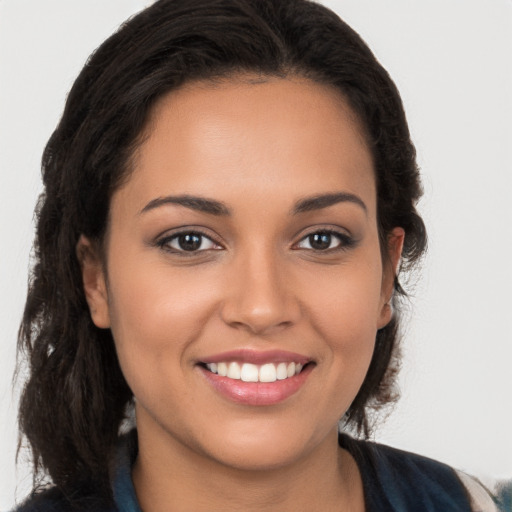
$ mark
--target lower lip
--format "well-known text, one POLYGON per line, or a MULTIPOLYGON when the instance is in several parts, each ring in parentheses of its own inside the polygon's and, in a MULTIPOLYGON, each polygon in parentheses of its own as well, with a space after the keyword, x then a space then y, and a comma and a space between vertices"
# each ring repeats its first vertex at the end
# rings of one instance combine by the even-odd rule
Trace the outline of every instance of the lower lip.
POLYGON ((305 382, 315 365, 309 364, 297 375, 289 378, 269 383, 256 382, 243 382, 245 381, 220 376, 200 366, 198 367, 208 381, 220 394, 234 402, 247 405, 261 406, 278 404, 298 392, 305 382))

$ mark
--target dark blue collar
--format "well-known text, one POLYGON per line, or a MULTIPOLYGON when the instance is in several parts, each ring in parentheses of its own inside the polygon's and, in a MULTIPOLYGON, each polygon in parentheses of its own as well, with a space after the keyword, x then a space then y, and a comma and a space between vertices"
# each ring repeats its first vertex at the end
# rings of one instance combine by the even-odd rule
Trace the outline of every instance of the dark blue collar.
POLYGON ((131 470, 136 458, 138 451, 137 433, 135 429, 120 438, 116 451, 115 463, 112 476, 112 484, 114 499, 118 510, 124 512, 142 512, 137 499, 131 475, 131 470))

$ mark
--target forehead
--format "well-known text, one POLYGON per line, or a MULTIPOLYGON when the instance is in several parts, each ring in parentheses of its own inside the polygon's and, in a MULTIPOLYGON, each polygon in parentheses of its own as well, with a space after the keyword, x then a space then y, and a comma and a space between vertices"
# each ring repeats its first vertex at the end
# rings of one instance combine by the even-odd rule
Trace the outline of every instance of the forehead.
POLYGON ((242 192, 268 199, 277 193, 282 201, 295 201, 297 197, 341 189, 360 195, 363 190, 372 209, 375 190, 372 159, 358 119, 339 92, 333 88, 303 79, 268 78, 263 81, 242 79, 192 83, 161 98, 154 107, 147 125, 145 134, 134 158, 134 171, 127 184, 134 192, 132 199, 141 208, 143 202, 168 194, 198 194, 230 201, 230 192, 237 198, 242 192))

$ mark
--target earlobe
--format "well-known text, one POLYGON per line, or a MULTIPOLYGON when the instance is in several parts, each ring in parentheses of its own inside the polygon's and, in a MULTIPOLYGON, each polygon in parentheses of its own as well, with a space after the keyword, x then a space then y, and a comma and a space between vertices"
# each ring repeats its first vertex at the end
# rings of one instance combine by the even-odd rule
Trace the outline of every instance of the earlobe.
POLYGON ((110 328, 110 321, 106 280, 102 261, 98 249, 94 243, 82 234, 76 246, 76 254, 82 270, 82 281, 85 295, 93 322, 98 328, 110 328))
POLYGON ((391 302, 394 288, 395 279, 398 272, 405 236, 405 232, 403 228, 397 227, 392 230, 387 239, 387 259, 384 265, 381 292, 381 303, 379 316, 377 324, 378 329, 385 327, 391 320, 393 313, 391 302))

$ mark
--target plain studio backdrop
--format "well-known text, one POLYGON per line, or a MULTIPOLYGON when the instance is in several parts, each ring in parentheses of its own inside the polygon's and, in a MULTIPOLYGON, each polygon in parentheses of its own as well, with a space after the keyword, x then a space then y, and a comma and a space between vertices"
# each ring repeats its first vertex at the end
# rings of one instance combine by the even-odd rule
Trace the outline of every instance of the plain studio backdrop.
MULTIPOLYGON (((430 244, 421 279, 412 293, 411 317, 404 341, 404 361, 400 381, 403 396, 388 420, 375 434, 375 440, 435 458, 472 473, 491 478, 512 478, 512 336, 510 327, 512 311, 512 0, 332 0, 325 2, 362 35, 398 85, 403 98, 424 179, 425 196, 419 204, 429 232, 430 244)), ((17 393, 11 387, 17 329, 24 305, 30 249, 33 236, 33 207, 41 189, 39 164, 42 150, 61 114, 67 92, 89 54, 128 17, 149 4, 148 0, 0 0, 0 486, 0 510, 12 507, 16 491, 22 497, 30 484, 25 463, 15 466, 17 393)))

